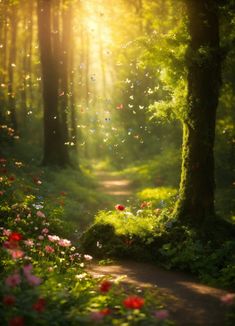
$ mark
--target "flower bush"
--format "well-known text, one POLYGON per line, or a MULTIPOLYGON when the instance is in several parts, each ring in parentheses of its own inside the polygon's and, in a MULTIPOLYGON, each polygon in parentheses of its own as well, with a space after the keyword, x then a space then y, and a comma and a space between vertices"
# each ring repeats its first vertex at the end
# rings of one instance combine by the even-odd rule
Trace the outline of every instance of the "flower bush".
MULTIPOLYGON (((168 320, 168 314, 160 320, 156 313, 162 309, 162 303, 156 292, 146 291, 139 292, 136 288, 123 286, 119 280, 112 280, 108 277, 93 278, 87 271, 86 266, 93 259, 89 252, 82 252, 76 238, 72 240, 65 238, 63 231, 67 227, 60 217, 60 213, 56 214, 50 207, 40 193, 40 188, 43 183, 42 178, 28 176, 22 172, 16 172, 24 165, 0 157, 0 164, 4 172, 0 177, 0 198, 1 202, 0 215, 0 252, 1 256, 0 269, 1 276, 0 287, 0 318, 2 326, 63 325, 91 325, 95 324, 108 325, 169 325, 173 323, 168 320), (31 181, 32 185, 28 187, 31 181)), ((121 209, 117 213, 124 214, 121 209)))

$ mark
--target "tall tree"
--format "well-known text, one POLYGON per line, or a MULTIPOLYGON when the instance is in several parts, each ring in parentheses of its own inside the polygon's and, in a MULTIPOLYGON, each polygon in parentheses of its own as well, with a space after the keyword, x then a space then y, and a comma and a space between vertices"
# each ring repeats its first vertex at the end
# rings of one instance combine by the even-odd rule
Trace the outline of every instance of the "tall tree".
POLYGON ((190 37, 187 60, 188 60, 188 87, 187 104, 188 108, 187 117, 184 123, 183 132, 182 167, 180 190, 180 194, 175 213, 181 221, 185 222, 201 228, 208 223, 215 214, 214 203, 214 192, 215 188, 214 173, 214 155, 213 151, 215 135, 216 113, 221 82, 221 57, 219 33, 219 12, 218 1, 210 0, 189 0, 185 2, 188 15, 188 29, 190 37))
POLYGON ((11 124, 15 131, 17 129, 16 108, 15 91, 14 87, 15 77, 16 57, 16 51, 17 29, 17 21, 18 23, 17 16, 17 4, 13 3, 10 7, 9 12, 10 34, 11 38, 10 37, 10 42, 11 42, 9 55, 8 72, 8 107, 10 114, 10 120, 11 124))
POLYGON ((44 149, 43 164, 48 165, 53 165, 64 166, 69 163, 68 154, 67 149, 63 141, 62 133, 58 113, 58 66, 53 56, 51 34, 51 1, 45 0, 38 0, 38 31, 41 57, 42 75, 43 93, 44 113, 44 149))
POLYGON ((72 27, 71 23, 72 19, 72 9, 71 5, 66 5, 65 0, 63 4, 62 15, 62 27, 61 50, 61 60, 60 71, 61 85, 61 89, 63 93, 61 104, 61 113, 62 129, 64 141, 66 142, 69 140, 68 121, 68 103, 69 83, 68 85, 69 78, 69 74, 68 70, 69 66, 69 60, 71 55, 71 51, 72 43, 71 45, 72 27))

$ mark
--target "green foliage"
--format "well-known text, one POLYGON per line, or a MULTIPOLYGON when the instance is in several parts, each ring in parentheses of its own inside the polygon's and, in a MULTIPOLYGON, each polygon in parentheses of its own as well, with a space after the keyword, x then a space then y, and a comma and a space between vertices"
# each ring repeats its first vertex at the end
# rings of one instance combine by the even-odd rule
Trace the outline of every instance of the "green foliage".
POLYGON ((170 187, 160 187, 156 188, 147 188, 137 193, 137 197, 142 201, 150 201, 154 207, 161 207, 172 206, 173 202, 174 201, 175 203, 175 198, 177 193, 177 189, 170 187))
POLYGON ((151 160, 145 161, 138 161, 123 170, 124 174, 131 178, 136 185, 142 188, 151 187, 162 186, 177 187, 179 183, 180 171, 180 154, 178 150, 169 148, 162 151, 159 155, 155 155, 151 160))

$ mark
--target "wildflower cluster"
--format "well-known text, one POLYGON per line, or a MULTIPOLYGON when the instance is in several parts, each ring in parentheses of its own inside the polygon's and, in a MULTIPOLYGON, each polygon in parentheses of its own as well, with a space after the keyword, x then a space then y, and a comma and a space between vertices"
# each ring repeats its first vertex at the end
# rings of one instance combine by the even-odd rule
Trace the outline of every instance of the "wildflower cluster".
MULTIPOLYGON (((1 275, 0 288, 0 319, 3 326, 11 326, 52 325, 56 319, 58 325, 96 324, 109 325, 125 324, 130 325, 140 324, 157 325, 164 322, 167 326, 167 313, 164 318, 159 318, 161 302, 153 300, 149 293, 138 293, 135 288, 129 288, 123 287, 119 280, 113 280, 108 277, 93 278, 87 271, 86 265, 92 261, 92 256, 82 252, 77 242, 65 238, 62 233, 58 235, 55 230, 50 210, 46 209, 45 200, 40 194, 40 188, 43 183, 42 177, 30 177, 27 182, 33 184, 29 191, 26 181, 27 177, 19 177, 17 170, 25 165, 20 162, 10 162, 4 158, 0 158, 1 171, 0 184, 0 198, 1 202, 0 215, 1 219, 0 232, 1 275), (35 186, 36 191, 32 193, 35 186)), ((125 211, 125 207, 120 204, 116 210, 125 211)))

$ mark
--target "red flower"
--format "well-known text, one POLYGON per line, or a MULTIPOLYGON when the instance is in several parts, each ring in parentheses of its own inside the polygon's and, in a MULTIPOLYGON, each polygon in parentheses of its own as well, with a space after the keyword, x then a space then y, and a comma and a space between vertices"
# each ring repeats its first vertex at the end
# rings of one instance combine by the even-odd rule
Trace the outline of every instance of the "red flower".
POLYGON ((14 176, 10 176, 8 179, 8 181, 14 181, 15 179, 15 177, 14 176))
POLYGON ((14 304, 16 300, 14 296, 12 295, 5 295, 3 298, 3 304, 7 305, 8 306, 14 305, 14 304))
POLYGON ((9 235, 8 240, 9 241, 20 241, 22 239, 22 235, 20 233, 16 232, 13 232, 9 235))
POLYGON ((105 316, 111 313, 111 310, 109 308, 105 308, 99 311, 99 313, 103 316, 105 316))
POLYGON ((15 317, 10 320, 9 321, 8 325, 11 326, 24 326, 24 318, 20 316, 17 316, 15 317))
POLYGON ((7 161, 5 158, 0 158, 0 164, 5 164, 7 161))
POLYGON ((109 291, 112 285, 112 283, 110 281, 106 280, 104 280, 100 285, 99 289, 100 289, 101 292, 105 293, 109 291))
POLYGON ((44 311, 45 310, 45 306, 46 302, 44 298, 39 298, 37 302, 34 304, 33 305, 33 309, 38 312, 40 313, 44 311))
POLYGON ((117 204, 115 207, 115 209, 121 211, 125 210, 125 206, 121 205, 122 204, 117 204))
POLYGON ((142 297, 136 296, 130 296, 126 298, 123 302, 123 304, 126 308, 131 309, 140 309, 144 304, 144 299, 142 297))

